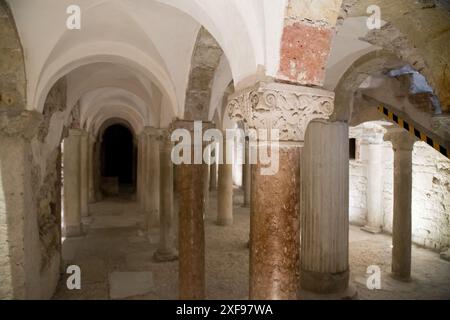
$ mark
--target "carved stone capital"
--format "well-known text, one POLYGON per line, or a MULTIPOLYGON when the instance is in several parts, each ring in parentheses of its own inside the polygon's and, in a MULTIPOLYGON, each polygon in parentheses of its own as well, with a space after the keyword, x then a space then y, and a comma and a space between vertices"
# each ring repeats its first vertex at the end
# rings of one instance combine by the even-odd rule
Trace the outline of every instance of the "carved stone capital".
POLYGON ((303 141, 306 129, 310 121, 317 119, 328 119, 332 113, 334 108, 334 92, 332 92, 321 89, 270 82, 271 83, 259 82, 255 86, 247 88, 230 96, 226 111, 230 118, 237 121, 241 120, 252 129, 279 129, 279 137, 281 141, 303 141))
POLYGON ((414 146, 414 142, 418 141, 417 138, 407 131, 403 129, 399 128, 395 128, 387 131, 387 132, 384 136, 384 140, 386 141, 390 141, 392 144, 394 151, 401 150, 408 151, 412 151, 414 146))

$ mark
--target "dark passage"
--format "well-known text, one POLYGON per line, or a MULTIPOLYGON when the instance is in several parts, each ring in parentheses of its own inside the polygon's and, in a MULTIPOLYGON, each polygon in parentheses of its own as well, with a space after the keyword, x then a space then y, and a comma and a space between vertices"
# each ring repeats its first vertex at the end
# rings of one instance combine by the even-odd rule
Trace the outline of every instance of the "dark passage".
POLYGON ((102 166, 101 170, 103 179, 103 192, 110 195, 114 195, 125 192, 127 193, 134 192, 135 186, 135 171, 136 159, 135 154, 136 150, 133 144, 133 135, 127 127, 117 124, 109 127, 104 131, 102 146, 102 166))

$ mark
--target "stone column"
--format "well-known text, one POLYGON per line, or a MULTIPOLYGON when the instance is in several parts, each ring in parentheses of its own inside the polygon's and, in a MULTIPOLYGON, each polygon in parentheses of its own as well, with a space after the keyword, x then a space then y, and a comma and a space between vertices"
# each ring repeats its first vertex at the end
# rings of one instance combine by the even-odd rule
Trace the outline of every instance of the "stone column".
MULTIPOLYGON (((205 217, 209 208, 209 199, 210 179, 210 165, 205 165, 204 167, 203 180, 204 178, 203 185, 203 189, 204 187, 203 194, 204 205, 203 207, 204 217, 205 217)), ((209 158, 208 161, 209 163, 209 158)))
POLYGON ((144 131, 144 137, 146 144, 144 155, 143 167, 145 179, 143 188, 144 208, 144 214, 146 215, 147 223, 146 222, 147 228, 152 228, 159 227, 159 201, 160 197, 159 190, 159 181, 160 177, 159 166, 160 162, 159 149, 159 129, 148 127, 146 127, 144 131))
MULTIPOLYGON (((201 144, 194 147, 192 137, 194 137, 194 122, 187 120, 177 120, 172 124, 172 129, 185 129, 191 138, 191 142, 183 141, 175 144, 191 150, 191 159, 190 163, 181 163, 176 166, 177 189, 179 196, 179 291, 180 299, 205 299, 205 241, 203 213, 203 193, 204 189, 203 184, 204 181, 203 176, 205 163, 195 165, 193 159, 195 152, 201 152, 201 144)), ((211 127, 211 123, 207 123, 203 122, 203 131, 211 127)))
POLYGON ((171 159, 172 144, 170 134, 168 131, 161 131, 160 152, 160 232, 160 238, 159 247, 154 255, 154 259, 158 262, 172 261, 177 259, 178 255, 174 247, 173 226, 173 205, 174 201, 173 192, 173 163, 171 159))
POLYGON ((301 242, 300 259, 301 263, 300 284, 304 297, 308 296, 304 290, 320 294, 344 293, 348 287, 349 275, 348 239, 349 233, 349 138, 347 122, 330 122, 323 120, 313 120, 309 125, 306 132, 304 148, 302 154, 302 193, 301 202, 302 206, 301 215, 301 242))
POLYGON ((383 219, 383 185, 384 181, 383 176, 383 148, 382 135, 374 132, 369 132, 365 134, 369 136, 364 139, 365 144, 367 144, 368 155, 367 164, 367 190, 366 194, 367 208, 367 224, 361 229, 371 233, 379 233, 382 231, 383 219))
MULTIPOLYGON (((210 191, 217 190, 217 164, 216 162, 210 165, 210 191)), ((215 155, 214 150, 212 154, 214 157, 215 155)))
POLYGON ((137 200, 140 205, 142 202, 143 180, 144 175, 143 168, 143 137, 140 133, 137 137, 138 142, 137 159, 137 200))
POLYGON ((403 281, 410 281, 411 277, 411 235, 412 231, 411 222, 412 218, 411 213, 412 189, 412 154, 413 148, 416 138, 405 130, 398 128, 388 130, 384 137, 384 140, 391 141, 394 152, 394 187, 393 194, 394 198, 392 239, 393 243, 392 254, 392 276, 396 279, 403 281))
POLYGON ((0 299, 42 299, 41 289, 39 281, 41 274, 40 263, 36 263, 40 256, 39 226, 38 226, 36 197, 38 192, 32 171, 34 165, 30 140, 36 136, 42 115, 35 112, 25 111, 14 113, 9 117, 7 109, 0 113, 0 241, 0 299))
POLYGON ((243 168, 243 178, 244 186, 243 184, 244 196, 243 207, 248 207, 250 206, 251 184, 251 168, 249 152, 250 152, 249 147, 249 141, 247 137, 246 136, 245 143, 245 147, 244 152, 245 152, 243 168))
POLYGON ((252 165, 250 239, 250 299, 297 299, 298 284, 300 240, 299 228, 300 168, 300 153, 306 127, 313 118, 328 118, 332 112, 334 94, 325 90, 282 84, 261 82, 231 96, 227 108, 228 115, 234 120, 244 120, 250 129, 277 129, 279 134, 279 144, 275 132, 270 132, 269 140, 264 143, 260 132, 258 164, 252 165), (261 151, 267 146, 272 147, 271 158, 272 170, 268 170, 261 160, 261 151))
POLYGON ((83 131, 82 130, 80 138, 80 166, 81 164, 80 173, 80 188, 81 210, 81 214, 83 218, 89 215, 89 206, 88 208, 89 200, 89 136, 87 132, 83 131))
POLYGON ((64 233, 66 237, 80 236, 82 234, 81 215, 81 176, 80 172, 81 166, 81 143, 82 131, 79 129, 70 129, 68 135, 64 140, 63 162, 64 164, 64 182, 63 187, 64 191, 64 233))
POLYGON ((226 164, 227 154, 232 150, 228 150, 227 144, 225 138, 223 144, 222 157, 223 163, 219 163, 218 178, 218 192, 217 196, 218 202, 217 211, 218 209, 217 218, 217 224, 223 226, 227 226, 233 224, 233 189, 232 168, 232 164, 226 164))
POLYGON ((94 156, 95 140, 90 135, 89 140, 88 157, 89 165, 88 163, 89 181, 89 203, 92 203, 96 201, 95 198, 95 184, 94 179, 95 172, 94 168, 95 164, 94 156))

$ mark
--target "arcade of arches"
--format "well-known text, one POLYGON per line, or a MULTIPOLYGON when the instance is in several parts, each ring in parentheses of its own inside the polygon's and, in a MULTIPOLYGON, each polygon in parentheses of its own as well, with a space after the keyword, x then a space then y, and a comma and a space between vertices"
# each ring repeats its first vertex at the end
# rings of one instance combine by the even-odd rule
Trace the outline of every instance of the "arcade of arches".
POLYGON ((0 299, 341 299, 450 298, 450 3, 444 0, 319 0, 215 0, 0 0, 0 299), (194 121, 202 121, 204 129, 279 129, 279 170, 270 176, 261 174, 262 163, 249 164, 249 139, 239 139, 233 151, 234 164, 172 164, 172 131, 181 128, 194 132, 194 121), (67 266, 79 266, 82 286, 72 291, 67 285, 67 266), (380 7, 381 27, 369 30, 367 9, 371 4, 380 7), (68 6, 80 6, 80 30, 67 28, 68 6), (379 276, 379 283, 366 280, 379 276))

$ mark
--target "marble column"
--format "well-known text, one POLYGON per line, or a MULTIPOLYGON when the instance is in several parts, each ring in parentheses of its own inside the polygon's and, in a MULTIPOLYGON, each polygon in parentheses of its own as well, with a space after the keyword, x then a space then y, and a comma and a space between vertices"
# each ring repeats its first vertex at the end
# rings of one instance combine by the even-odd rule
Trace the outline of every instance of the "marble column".
POLYGON ((83 218, 89 215, 89 205, 88 207, 89 201, 89 135, 86 131, 82 131, 80 141, 80 166, 81 164, 80 173, 80 190, 81 210, 81 214, 83 218))
POLYGON ((63 162, 64 164, 64 192, 64 233, 66 237, 80 236, 82 234, 81 213, 81 176, 80 172, 81 166, 81 143, 82 131, 79 129, 70 129, 68 135, 64 140, 63 162))
POLYGON ((396 279, 403 281, 411 281, 411 263, 412 225, 411 227, 412 219, 411 209, 412 197, 412 152, 416 138, 405 130, 398 128, 388 130, 384 137, 384 140, 391 141, 394 152, 394 187, 393 194, 394 198, 392 242, 393 242, 392 255, 392 276, 396 279))
POLYGON ((174 246, 173 227, 173 206, 174 202, 173 191, 173 163, 171 159, 172 144, 169 131, 166 130, 161 132, 160 151, 160 233, 160 237, 159 246, 154 255, 154 259, 158 262, 163 262, 176 260, 178 256, 177 252, 174 246))
MULTIPOLYGON (((179 261, 179 297, 184 300, 201 299, 205 299, 205 241, 203 211, 203 201, 204 181, 203 176, 205 164, 194 164, 193 157, 196 151, 201 153, 202 145, 194 145, 194 139, 192 138, 190 143, 183 141, 175 144, 179 145, 184 143, 185 148, 191 148, 191 159, 190 163, 181 163, 176 166, 176 179, 177 189, 179 196, 179 261)), ((188 131, 191 137, 194 137, 194 122, 187 120, 177 120, 172 125, 172 130, 180 129, 184 129, 188 131)), ((207 123, 203 122, 203 131, 212 127, 211 123, 207 123)))
POLYGON ((227 113, 231 119, 244 120, 250 129, 260 129, 269 131, 269 137, 265 143, 259 131, 258 161, 252 167, 250 234, 250 299, 296 299, 298 295, 298 285, 300 238, 299 230, 300 200, 300 156, 305 129, 310 121, 316 118, 329 118, 333 109, 334 93, 320 89, 276 83, 260 82, 231 96, 227 108, 227 113), (272 147, 270 164, 273 170, 268 170, 261 160, 261 151, 267 147, 272 147), (278 130, 279 140, 276 136, 277 131, 270 131, 270 129, 278 130))
POLYGON ((146 127, 144 131, 144 139, 146 140, 146 144, 144 156, 144 170, 145 180, 143 189, 144 205, 144 213, 146 216, 147 223, 146 224, 148 229, 159 227, 159 207, 160 195, 159 188, 160 186, 159 181, 160 177, 159 166, 160 162, 159 149, 159 137, 160 133, 158 129, 146 127))
POLYGON ((218 179, 218 192, 217 197, 218 201, 217 210, 217 224, 223 226, 227 226, 233 224, 233 186, 232 169, 233 165, 226 163, 227 153, 232 150, 228 150, 227 144, 225 138, 223 144, 222 157, 222 163, 219 164, 218 179))
POLYGON ((349 134, 347 122, 329 122, 325 120, 313 120, 309 125, 306 132, 305 141, 302 157, 301 238, 300 262, 301 260, 300 283, 301 289, 315 293, 326 294, 345 292, 348 286, 349 278, 349 258, 348 254, 349 228, 349 134))
POLYGON ((366 194, 367 208, 367 224, 361 229, 371 233, 379 233, 382 231, 383 219, 383 185, 384 181, 383 176, 383 146, 382 135, 373 132, 369 132, 370 138, 363 139, 367 147, 368 154, 367 165, 367 190, 366 194))
POLYGON ((243 173, 243 186, 244 196, 243 207, 248 207, 250 206, 251 186, 251 169, 249 149, 249 141, 247 137, 245 140, 245 146, 244 150, 245 154, 244 156, 243 173))

